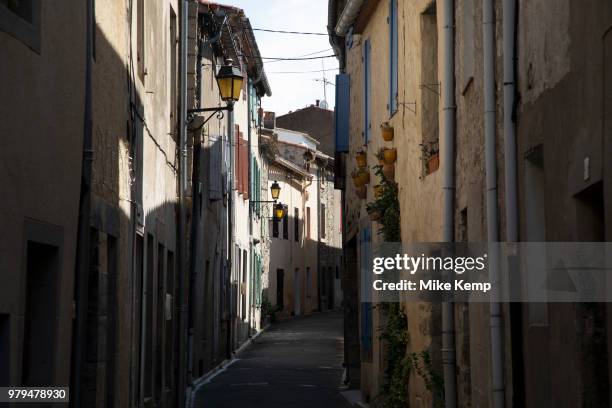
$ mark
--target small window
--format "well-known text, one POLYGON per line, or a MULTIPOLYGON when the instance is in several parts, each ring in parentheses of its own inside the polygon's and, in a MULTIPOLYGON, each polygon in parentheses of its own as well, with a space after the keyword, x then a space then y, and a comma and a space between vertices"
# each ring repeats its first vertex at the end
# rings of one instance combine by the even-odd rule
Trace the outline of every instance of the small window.
POLYGON ((40 52, 41 45, 40 22, 40 0, 0 0, 0 29, 32 49, 36 52, 40 52))
POLYGON ((421 92, 421 123, 422 175, 426 176, 438 170, 440 164, 439 151, 439 114, 440 84, 438 76, 438 27, 435 0, 421 15, 421 82, 420 86, 421 92))
POLYGON ((147 71, 145 63, 145 0, 137 0, 137 7, 136 35, 137 43, 137 64, 138 76, 144 84, 145 76, 147 75, 147 71))
POLYGON ((320 220, 320 224, 321 222, 320 228, 321 234, 321 238, 324 239, 326 238, 326 208, 325 204, 321 204, 320 213, 321 211, 320 220))
POLYGON ((296 208, 294 208, 294 240, 295 242, 299 242, 299 210, 296 206, 296 208))
POLYGON ((389 61, 389 97, 388 108, 391 116, 397 111, 398 81, 398 8, 397 6, 398 0, 389 0, 389 61))
POLYGON ((306 236, 309 240, 311 237, 311 216, 310 207, 307 207, 306 210, 306 236))

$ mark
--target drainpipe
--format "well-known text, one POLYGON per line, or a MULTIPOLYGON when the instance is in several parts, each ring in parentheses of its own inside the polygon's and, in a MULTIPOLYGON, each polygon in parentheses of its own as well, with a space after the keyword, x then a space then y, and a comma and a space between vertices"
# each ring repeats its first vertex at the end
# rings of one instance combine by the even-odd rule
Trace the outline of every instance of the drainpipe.
POLYGON ((336 6, 336 0, 328 0, 328 21, 327 30, 329 38, 330 45, 332 46, 334 53, 339 60, 340 72, 344 72, 344 46, 343 39, 335 34, 335 26, 337 17, 336 6))
POLYGON ((82 399, 82 375, 87 346, 86 332, 88 301, 88 285, 90 246, 91 185, 93 156, 92 137, 92 66, 93 50, 92 46, 93 36, 93 0, 88 0, 86 4, 86 49, 85 72, 85 99, 81 179, 81 185, 78 220, 78 234, 75 270, 74 302, 76 306, 76 318, 74 327, 71 375, 71 383, 72 391, 71 406, 80 406, 82 399))
POLYGON ((344 8, 339 17, 335 28, 335 32, 337 36, 343 37, 345 36, 349 28, 354 22, 356 18, 357 18, 362 7, 366 0, 348 0, 344 8))
POLYGON ((516 96, 516 76, 515 72, 516 62, 516 15, 518 4, 516 0, 503 0, 503 41, 504 81, 504 125, 505 177, 506 219, 506 238, 508 242, 518 242, 518 203, 517 180, 517 148, 515 122, 516 96))
POLYGON ((179 140, 179 214, 178 237, 178 256, 180 307, 180 329, 181 337, 179 341, 179 364, 177 388, 179 395, 179 406, 186 406, 187 401, 186 394, 186 361, 189 348, 186 343, 189 337, 187 321, 188 317, 187 274, 187 252, 185 243, 186 239, 186 213, 185 202, 187 183, 187 71, 188 9, 188 0, 181 0, 180 53, 180 104, 179 121, 180 125, 179 140))
MULTIPOLYGON (((484 58, 484 103, 486 178, 487 229, 488 243, 496 243, 499 237, 498 224, 498 197, 496 147, 496 116, 495 75, 495 15, 494 0, 483 0, 483 36, 484 58)), ((502 325, 501 304, 493 298, 490 304, 490 332, 491 336, 492 388, 493 407, 498 408, 504 407, 504 375, 502 341, 502 325)), ((495 286, 499 281, 499 272, 496 266, 497 258, 496 254, 491 254, 491 259, 489 271, 490 282, 495 286)))
MULTIPOLYGON (((454 47, 455 43, 454 32, 454 0, 443 0, 443 36, 444 42, 442 95, 443 99, 444 125, 443 141, 442 146, 444 146, 443 155, 444 170, 443 177, 443 199, 444 204, 443 211, 443 242, 454 242, 454 210, 455 188, 455 114, 456 110, 455 101, 455 74, 454 47)), ((445 401, 445 408, 456 408, 456 371, 455 338, 454 304, 446 301, 442 306, 442 358, 444 379, 445 401)))

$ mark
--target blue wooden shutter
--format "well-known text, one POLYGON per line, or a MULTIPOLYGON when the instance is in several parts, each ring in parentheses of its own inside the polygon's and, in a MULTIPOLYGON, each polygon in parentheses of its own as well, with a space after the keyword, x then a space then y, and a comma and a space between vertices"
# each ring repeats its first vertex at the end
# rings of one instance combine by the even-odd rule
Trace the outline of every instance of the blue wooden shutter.
POLYGON ((389 99, 388 108, 392 116, 397 110, 398 82, 398 19, 397 0, 389 0, 389 36, 390 34, 389 43, 390 48, 389 51, 389 76, 390 74, 389 83, 389 99))
POLYGON ((363 50, 363 60, 364 82, 363 81, 364 89, 364 100, 363 104, 364 108, 364 119, 363 128, 364 144, 368 143, 370 139, 371 127, 370 109, 371 105, 371 47, 370 40, 368 39, 364 41, 363 50))
POLYGON ((350 109, 350 78, 348 74, 338 74, 336 77, 336 97, 335 120, 335 139, 336 143, 335 152, 349 152, 349 131, 350 109))

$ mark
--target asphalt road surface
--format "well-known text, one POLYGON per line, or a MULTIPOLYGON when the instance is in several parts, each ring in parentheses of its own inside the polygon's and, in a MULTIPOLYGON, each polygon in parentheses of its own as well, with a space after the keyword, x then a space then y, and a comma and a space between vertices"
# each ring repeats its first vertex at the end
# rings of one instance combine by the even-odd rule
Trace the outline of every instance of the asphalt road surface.
POLYGON ((339 394, 341 385, 343 352, 342 339, 343 322, 341 312, 324 312, 305 317, 300 317, 273 325, 261 335, 226 368, 200 387, 197 391, 193 407, 202 408, 344 408, 349 406, 339 394))

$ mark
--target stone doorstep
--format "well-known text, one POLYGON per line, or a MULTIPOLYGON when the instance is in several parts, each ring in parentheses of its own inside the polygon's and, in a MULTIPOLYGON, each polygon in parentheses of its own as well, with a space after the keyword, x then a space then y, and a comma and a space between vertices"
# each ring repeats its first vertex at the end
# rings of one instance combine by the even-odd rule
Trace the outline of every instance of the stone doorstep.
POLYGON ((361 391, 362 390, 359 389, 355 390, 341 391, 340 393, 342 396, 351 406, 361 408, 369 408, 369 404, 366 403, 361 401, 361 391))

